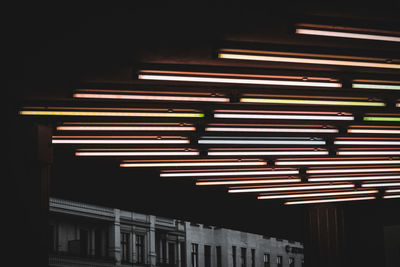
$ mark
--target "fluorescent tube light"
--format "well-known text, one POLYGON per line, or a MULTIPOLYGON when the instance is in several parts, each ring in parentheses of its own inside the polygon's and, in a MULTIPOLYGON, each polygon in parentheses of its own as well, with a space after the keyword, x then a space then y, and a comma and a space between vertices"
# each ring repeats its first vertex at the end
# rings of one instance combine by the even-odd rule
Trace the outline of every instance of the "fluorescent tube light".
POLYGON ((383 198, 386 199, 400 198, 400 195, 384 195, 383 198))
POLYGON ((291 170, 286 170, 262 169, 256 170, 256 169, 245 171, 247 170, 243 170, 237 169, 234 171, 223 171, 225 170, 215 171, 205 170, 194 172, 162 172, 159 177, 193 177, 216 176, 245 176, 250 175, 248 176, 255 175, 294 175, 298 174, 298 170, 293 169, 291 170))
POLYGON ((199 144, 217 144, 222 145, 226 144, 233 145, 324 145, 327 143, 323 139, 319 138, 295 137, 242 137, 215 137, 207 136, 205 137, 201 137, 198 141, 199 144))
POLYGON ((241 84, 254 85, 267 85, 313 87, 326 87, 337 88, 342 86, 341 83, 336 82, 328 78, 317 78, 311 77, 306 81, 304 81, 304 77, 298 76, 259 75, 253 74, 222 73, 193 72, 181 71, 170 71, 148 70, 141 70, 138 76, 139 79, 150 80, 173 81, 196 82, 219 83, 241 84))
POLYGON ((355 184, 318 184, 314 185, 310 183, 308 184, 303 184, 292 186, 279 186, 271 187, 273 186, 267 187, 252 187, 244 188, 246 187, 234 188, 229 188, 228 192, 231 193, 241 193, 262 192, 266 192, 287 191, 308 190, 334 189, 345 188, 353 188, 355 184))
POLYGON ((316 169, 308 168, 306 171, 307 174, 317 174, 336 173, 354 173, 383 172, 400 172, 400 167, 389 167, 387 168, 352 168, 344 169, 332 168, 326 169, 328 168, 320 169, 316 169))
POLYGON ((77 156, 115 156, 120 157, 129 156, 198 156, 199 154, 198 150, 188 149, 78 149, 75 154, 77 156))
POLYGON ((192 124, 184 123, 124 123, 66 123, 56 128, 59 131, 195 131, 196 129, 192 124))
POLYGON ((360 186, 365 187, 387 187, 396 186, 400 186, 400 182, 384 182, 386 183, 381 182, 379 183, 364 183, 360 186))
POLYGON ((228 102, 231 100, 226 97, 211 96, 211 93, 198 93, 194 92, 190 93, 190 95, 186 92, 181 92, 143 91, 134 91, 112 90, 90 89, 79 89, 78 92, 73 95, 76 98, 102 99, 125 100, 144 100, 167 101, 183 101, 206 102, 228 102))
POLYGON ((240 102, 247 103, 255 103, 278 104, 284 104, 307 105, 326 105, 349 106, 369 106, 382 107, 386 106, 386 104, 382 102, 373 102, 351 101, 346 101, 324 100, 317 100, 295 99, 289 99, 267 98, 242 98, 241 97, 240 102))
POLYGON ((304 23, 300 23, 296 25, 296 33, 299 34, 312 35, 332 37, 346 38, 359 39, 381 41, 400 42, 400 33, 395 31, 376 29, 372 29, 353 27, 337 26, 327 25, 323 25, 304 23))
POLYGON ((345 181, 351 181, 370 180, 385 180, 396 179, 400 179, 400 175, 383 175, 381 176, 360 176, 340 177, 322 177, 314 178, 312 177, 308 178, 308 181, 311 182, 326 182, 345 181))
POLYGON ((244 159, 217 159, 213 160, 205 159, 198 159, 188 160, 181 159, 177 160, 160 160, 156 161, 156 160, 151 161, 141 160, 127 160, 123 161, 120 165, 122 167, 201 167, 222 166, 264 166, 267 164, 265 161, 258 159, 248 159, 250 160, 244 159))
POLYGON ((281 183, 288 183, 301 182, 301 178, 280 178, 268 179, 264 178, 266 179, 253 179, 235 180, 229 179, 222 180, 224 179, 214 180, 197 180, 196 185, 201 186, 210 186, 229 185, 250 184, 260 184, 281 183))
POLYGON ((253 50, 239 49, 230 49, 222 48, 218 53, 218 57, 222 59, 244 60, 253 61, 278 62, 287 63, 315 64, 322 65, 348 66, 357 67, 383 68, 394 69, 400 69, 400 65, 398 60, 392 60, 392 62, 387 62, 387 58, 374 58, 368 57, 350 56, 326 54, 305 53, 270 51, 253 50))
POLYGON ((279 166, 302 165, 306 166, 319 165, 354 165, 361 164, 359 165, 380 164, 400 164, 400 159, 380 158, 324 158, 317 159, 307 158, 293 158, 291 159, 277 159, 274 164, 279 166))
POLYGON ((350 120, 354 120, 354 116, 350 113, 330 112, 318 112, 296 111, 272 111, 238 110, 215 110, 214 114, 214 118, 237 119, 262 119, 295 120, 344 120, 348 121, 350 120))
POLYGON ((310 200, 289 201, 284 203, 286 205, 307 204, 320 203, 339 202, 351 201, 368 200, 372 200, 377 198, 375 197, 356 197, 354 198, 344 198, 328 199, 310 200))
POLYGON ((205 129, 205 131, 212 132, 256 132, 265 133, 263 132, 280 133, 284 132, 287 133, 338 133, 338 129, 330 127, 325 127, 321 125, 293 125, 277 124, 273 125, 263 124, 220 124, 210 123, 205 129))
POLYGON ((378 190, 360 190, 356 191, 344 191, 326 192, 306 193, 289 194, 271 195, 261 195, 256 198, 260 199, 281 199, 292 198, 321 197, 333 196, 352 195, 367 194, 371 194, 378 193, 378 190))
POLYGON ((208 149, 208 155, 211 156, 259 156, 263 155, 268 156, 274 156, 278 155, 282 156, 289 155, 327 155, 330 153, 326 149, 318 148, 319 149, 307 148, 302 149, 296 148, 291 149, 289 148, 275 148, 277 149, 267 148, 264 149, 260 148, 256 148, 252 149, 208 149))
POLYGON ((153 136, 93 136, 53 136, 52 143, 55 144, 187 144, 191 142, 185 137, 179 136, 159 136, 161 137, 153 136))

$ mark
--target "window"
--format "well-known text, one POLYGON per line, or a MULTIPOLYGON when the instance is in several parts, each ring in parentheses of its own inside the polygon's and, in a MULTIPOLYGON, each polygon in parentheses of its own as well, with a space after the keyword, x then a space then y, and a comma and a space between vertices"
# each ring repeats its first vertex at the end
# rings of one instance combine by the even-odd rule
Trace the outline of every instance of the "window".
POLYGON ((192 243, 191 246, 191 257, 192 267, 198 267, 198 244, 192 243))
POLYGON ((168 257, 169 263, 171 266, 175 266, 175 244, 173 242, 169 242, 168 245, 168 257))
POLYGON ((282 261, 282 256, 277 256, 277 267, 282 267, 283 265, 282 266, 283 259, 282 261))
POLYGON ((216 248, 217 262, 217 267, 222 267, 222 259, 221 250, 221 246, 217 246, 216 248))
POLYGON ((145 257, 144 248, 144 235, 138 234, 136 234, 135 244, 136 246, 136 263, 143 264, 144 262, 144 255, 145 257))
POLYGON ((211 267, 211 246, 207 245, 205 245, 204 248, 205 265, 205 267, 211 267))
POLYGON ((295 261, 293 257, 290 257, 289 260, 289 267, 294 267, 295 265, 295 263, 294 265, 295 261))
POLYGON ((57 250, 57 229, 55 225, 49 225, 49 233, 48 238, 49 244, 48 242, 49 247, 48 248, 49 252, 56 252, 57 250))
POLYGON ((94 238, 95 238, 94 242, 95 253, 95 257, 99 258, 103 256, 104 256, 103 249, 103 237, 102 233, 103 233, 101 229, 96 229, 95 231, 94 238))
POLYGON ((80 229, 80 252, 81 256, 85 257, 89 255, 89 235, 88 230, 84 229, 80 229))
POLYGON ((233 267, 236 267, 236 246, 232 246, 232 259, 233 267))
POLYGON ((241 267, 246 267, 246 248, 241 248, 241 267))
POLYGON ((251 249, 251 267, 255 267, 255 249, 251 249))
POLYGON ((264 256, 263 260, 264 264, 264 267, 270 267, 270 254, 265 253, 264 256))
POLYGON ((129 253, 130 249, 130 233, 126 233, 122 232, 121 235, 121 261, 124 262, 128 262, 130 261, 130 257, 129 253))

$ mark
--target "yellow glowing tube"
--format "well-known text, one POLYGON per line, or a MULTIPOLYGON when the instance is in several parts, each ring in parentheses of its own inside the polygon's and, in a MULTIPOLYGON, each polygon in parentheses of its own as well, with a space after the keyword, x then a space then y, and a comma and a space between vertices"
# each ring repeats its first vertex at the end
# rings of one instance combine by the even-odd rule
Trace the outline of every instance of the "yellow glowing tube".
POLYGON ((171 113, 164 112, 166 113, 156 112, 111 112, 89 111, 43 111, 25 110, 18 112, 22 115, 36 115, 59 116, 95 116, 118 117, 196 117, 194 118, 204 117, 204 113, 177 113, 169 112, 171 113))
POLYGON ((329 199, 311 200, 292 201, 285 202, 284 204, 286 205, 305 204, 319 203, 332 202, 340 202, 349 201, 368 200, 372 200, 376 198, 377 197, 358 197, 356 198, 345 198, 329 199))

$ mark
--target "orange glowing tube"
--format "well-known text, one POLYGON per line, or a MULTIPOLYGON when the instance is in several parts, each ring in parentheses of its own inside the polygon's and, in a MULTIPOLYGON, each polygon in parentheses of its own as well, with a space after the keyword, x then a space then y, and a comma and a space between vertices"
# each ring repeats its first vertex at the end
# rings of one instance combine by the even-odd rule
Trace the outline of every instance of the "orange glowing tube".
POLYGON ((256 159, 217 159, 213 160, 205 159, 197 159, 187 160, 182 159, 178 160, 162 160, 154 161, 156 160, 151 161, 139 160, 127 160, 120 164, 121 167, 201 167, 222 166, 264 166, 267 164, 264 160, 256 159))
POLYGON ((345 198, 326 199, 308 200, 290 201, 285 202, 284 204, 287 205, 306 204, 321 203, 338 202, 353 201, 368 200, 372 200, 377 198, 372 196, 371 196, 369 197, 363 197, 345 198))
POLYGON ((184 149, 172 148, 170 149, 78 149, 75 154, 77 156, 105 156, 103 157, 110 156, 124 157, 127 156, 199 156, 199 151, 192 149, 184 149))
POLYGON ((53 136, 52 143, 55 144, 187 144, 191 142, 185 137, 179 136, 126 136, 125 136, 53 136))
POLYGON ((184 123, 183 124, 177 123, 64 123, 66 124, 57 127, 57 131, 195 131, 196 129, 192 124, 184 123))
POLYGON ((285 178, 287 179, 282 178, 276 179, 278 178, 271 179, 270 177, 269 179, 265 178, 266 179, 238 179, 234 180, 230 179, 222 179, 216 180, 218 179, 210 180, 204 180, 198 179, 196 183, 196 185, 201 186, 210 186, 229 185, 250 184, 260 184, 281 183, 290 183, 299 182, 302 180, 299 178, 285 178))
POLYGON ((355 191, 351 190, 353 191, 343 191, 327 192, 307 193, 286 194, 272 195, 262 195, 258 196, 258 199, 276 199, 295 198, 299 198, 316 197, 320 197, 341 196, 352 195, 369 194, 373 194, 378 193, 378 190, 359 190, 355 191))
POLYGON ((314 183, 304 183, 300 184, 291 186, 271 186, 267 187, 263 186, 255 187, 257 186, 247 187, 230 187, 228 191, 230 193, 241 193, 262 192, 269 192, 286 191, 309 190, 333 189, 352 188, 354 188, 354 184, 347 183, 345 184, 334 184, 318 183, 312 184, 314 183))

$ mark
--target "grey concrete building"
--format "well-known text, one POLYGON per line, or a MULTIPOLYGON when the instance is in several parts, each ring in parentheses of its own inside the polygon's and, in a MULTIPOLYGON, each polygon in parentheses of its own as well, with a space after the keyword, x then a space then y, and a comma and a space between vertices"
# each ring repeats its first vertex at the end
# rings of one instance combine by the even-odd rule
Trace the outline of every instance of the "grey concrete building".
POLYGON ((49 260, 50 266, 64 267, 81 266, 163 266, 190 267, 223 267, 227 266, 238 267, 301 267, 303 263, 303 247, 301 243, 223 228, 138 213, 72 201, 50 198, 49 247, 49 260))

